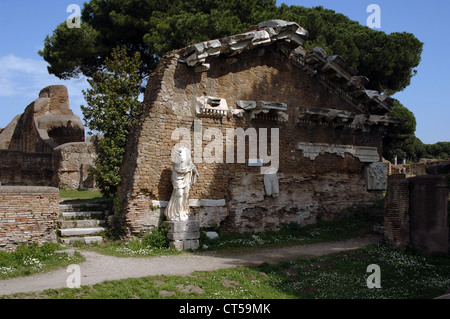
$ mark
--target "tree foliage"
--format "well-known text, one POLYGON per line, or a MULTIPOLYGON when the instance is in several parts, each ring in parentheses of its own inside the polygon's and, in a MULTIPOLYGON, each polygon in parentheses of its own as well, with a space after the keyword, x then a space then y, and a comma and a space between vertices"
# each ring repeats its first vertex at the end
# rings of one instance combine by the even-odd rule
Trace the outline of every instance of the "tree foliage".
POLYGON ((410 111, 397 100, 394 100, 394 105, 392 111, 388 114, 390 116, 405 120, 405 123, 399 126, 389 128, 386 136, 383 142, 383 157, 391 161, 397 154, 399 161, 404 159, 410 162, 418 162, 421 158, 436 159, 450 159, 450 142, 440 142, 433 144, 425 144, 415 135, 416 127, 416 119, 413 113, 410 111))
POLYGON ((124 151, 131 124, 137 115, 140 104, 139 98, 141 79, 138 71, 141 64, 140 55, 137 51, 133 56, 129 56, 126 49, 117 47, 113 51, 111 57, 105 59, 105 67, 92 75, 92 79, 87 80, 92 88, 82 91, 88 106, 81 106, 85 122, 90 130, 103 133, 103 137, 96 142, 97 157, 94 174, 97 182, 104 195, 113 196, 120 181, 119 169, 123 159, 124 151))
POLYGON ((450 142, 437 142, 439 143, 424 145, 424 158, 446 159, 450 159, 450 142))
POLYGON ((417 142, 415 134, 416 128, 416 120, 414 114, 410 111, 397 100, 394 100, 394 105, 391 112, 390 111, 389 116, 405 120, 403 124, 398 126, 390 127, 383 142, 384 145, 383 150, 383 157, 391 161, 396 155, 399 159, 405 159, 416 160, 416 155, 415 146, 417 142))
POLYGON ((52 34, 45 39, 44 49, 38 53, 50 64, 49 73, 65 79, 83 75, 90 76, 104 66, 106 58, 117 45, 125 46, 129 53, 140 52, 143 63, 140 68, 140 74, 143 78, 154 70, 158 61, 166 52, 199 42, 240 33, 259 22, 272 19, 282 19, 296 22, 309 31, 310 37, 305 45, 308 49, 317 46, 323 47, 330 54, 340 55, 362 74, 368 77, 371 81, 368 88, 391 94, 402 90, 408 86, 420 61, 423 44, 410 33, 393 33, 388 35, 381 31, 375 31, 331 10, 322 7, 308 8, 298 6, 276 5, 276 0, 168 0, 164 1, 144 0, 90 0, 82 9, 82 21, 80 29, 69 29, 65 23, 60 24, 52 34))
POLYGON ((317 7, 311 9, 298 6, 291 6, 281 5, 279 14, 282 19, 295 21, 309 31, 310 36, 305 45, 307 49, 317 46, 324 48, 329 55, 334 54, 342 57, 361 74, 369 78, 370 82, 368 88, 384 93, 391 94, 402 90, 410 84, 411 79, 416 73, 415 68, 420 64, 423 45, 413 34, 404 32, 387 34, 381 31, 374 30, 360 24, 335 11, 317 7))

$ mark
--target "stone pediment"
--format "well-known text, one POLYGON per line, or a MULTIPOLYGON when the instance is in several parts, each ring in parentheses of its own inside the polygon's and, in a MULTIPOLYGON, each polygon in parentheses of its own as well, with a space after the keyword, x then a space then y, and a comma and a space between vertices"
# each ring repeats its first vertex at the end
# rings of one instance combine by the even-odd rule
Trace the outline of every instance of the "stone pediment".
POLYGON ((315 78, 330 91, 339 96, 357 109, 360 113, 367 114, 384 115, 391 111, 393 100, 387 96, 381 95, 377 91, 366 90, 365 86, 370 82, 368 78, 358 74, 357 70, 353 68, 342 58, 336 55, 330 57, 322 48, 315 48, 307 52, 302 46, 308 37, 308 32, 296 23, 280 20, 273 20, 260 23, 255 29, 242 34, 198 43, 185 48, 181 57, 180 62, 194 68, 195 72, 206 72, 213 67, 206 60, 211 57, 217 57, 221 55, 226 55, 231 63, 237 63, 238 55, 244 52, 261 48, 275 43, 278 48, 294 66, 307 73, 310 77, 315 78))

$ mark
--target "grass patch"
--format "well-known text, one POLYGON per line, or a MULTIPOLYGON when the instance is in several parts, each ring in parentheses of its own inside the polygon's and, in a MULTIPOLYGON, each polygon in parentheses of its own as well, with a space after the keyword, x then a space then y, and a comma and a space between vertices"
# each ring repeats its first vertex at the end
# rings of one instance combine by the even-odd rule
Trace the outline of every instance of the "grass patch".
POLYGON ((450 286, 450 259, 449 255, 436 257, 426 256, 417 253, 405 252, 391 248, 384 244, 376 244, 360 250, 306 260, 299 260, 273 265, 264 264, 258 268, 274 276, 273 284, 284 292, 298 298, 333 299, 424 299, 434 298, 444 294, 450 286), (380 265, 381 272, 381 289, 367 289, 367 278, 372 273, 367 273, 367 267, 372 264, 380 265))
POLYGON ((100 199, 104 198, 101 192, 99 191, 89 191, 69 190, 60 190, 60 198, 69 199, 100 199))
POLYGON ((344 240, 373 233, 374 220, 365 213, 357 213, 354 215, 336 220, 324 221, 320 221, 316 224, 304 226, 301 226, 296 223, 291 223, 283 226, 280 231, 267 231, 254 234, 248 233, 225 233, 214 239, 209 239, 203 232, 201 236, 201 247, 207 250, 216 250, 246 247, 271 247, 281 245, 305 244, 329 241, 335 241, 344 240))
POLYGON ((60 267, 67 266, 74 263, 79 263, 85 259, 77 252, 71 257, 65 253, 56 253, 56 251, 61 250, 61 246, 59 244, 47 243, 41 246, 33 245, 19 245, 16 250, 12 252, 0 251, 0 279, 4 279, 30 275, 45 271, 48 271, 60 267))
POLYGON ((124 242, 117 240, 111 241, 107 241, 103 243, 99 244, 98 243, 86 245, 81 243, 76 245, 77 247, 88 250, 91 250, 101 254, 109 255, 119 257, 150 257, 166 255, 174 255, 184 253, 172 248, 164 247, 157 247, 149 245, 144 242, 140 239, 135 238, 128 242, 124 242))
POLYGON ((120 240, 114 240, 108 239, 104 242, 100 244, 91 244, 87 245, 79 243, 78 247, 95 251, 102 254, 111 255, 119 257, 144 257, 179 254, 183 252, 178 251, 175 249, 169 248, 169 242, 167 238, 168 229, 164 222, 160 227, 146 234, 141 238, 134 238, 127 242, 120 240))
POLYGON ((64 200, 64 204, 68 204, 89 203, 107 203, 112 204, 113 200, 110 198, 104 197, 100 191, 90 191, 68 190, 60 190, 60 198, 64 200))
POLYGON ((448 255, 431 257, 409 252, 404 252, 393 249, 384 244, 379 244, 360 249, 312 259, 301 258, 288 262, 273 264, 263 264, 257 267, 239 267, 208 272, 197 272, 189 276, 156 276, 105 282, 91 286, 86 286, 79 289, 68 289, 48 290, 42 293, 13 295, 9 298, 91 299, 259 299, 377 299, 381 298, 396 299, 434 298, 445 293, 450 285, 450 259, 448 255), (369 264, 378 264, 381 269, 381 289, 369 289, 366 284, 369 275, 366 271, 369 264))
MULTIPOLYGON (((331 221, 321 221, 313 225, 303 226, 293 223, 286 225, 279 231, 268 231, 254 234, 248 233, 224 233, 215 239, 210 239, 206 236, 206 232, 202 231, 200 238, 200 247, 202 251, 226 251, 244 248, 261 247, 271 247, 315 243, 319 242, 344 240, 373 233, 373 220, 366 214, 358 213, 353 216, 331 221)), ((102 254, 111 255, 121 257, 143 257, 173 254, 181 254, 178 250, 168 248, 167 233, 167 228, 163 224, 151 233, 147 233, 143 238, 135 238, 128 242, 110 239, 100 244, 93 244, 87 245, 79 243, 78 247, 95 251, 102 254)))

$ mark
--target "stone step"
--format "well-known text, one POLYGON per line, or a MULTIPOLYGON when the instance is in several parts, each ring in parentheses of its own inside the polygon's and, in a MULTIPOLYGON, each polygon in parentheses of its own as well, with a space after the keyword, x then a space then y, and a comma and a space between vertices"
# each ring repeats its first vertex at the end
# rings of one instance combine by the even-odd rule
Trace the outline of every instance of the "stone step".
POLYGON ((59 213, 63 219, 89 219, 87 218, 99 219, 103 217, 104 213, 103 211, 68 211, 64 212, 59 213))
POLYGON ((58 221, 58 225, 60 229, 79 228, 94 228, 105 224, 106 222, 105 220, 101 220, 95 219, 91 220, 87 219, 85 220, 64 220, 58 221))
POLYGON ((70 237, 60 238, 61 243, 68 245, 73 244, 76 242, 82 242, 87 244, 96 243, 100 243, 103 241, 103 237, 99 236, 88 236, 84 237, 70 237))
POLYGON ((64 244, 72 244, 76 242, 80 242, 88 244, 93 243, 98 243, 103 241, 103 237, 97 235, 106 230, 106 220, 112 211, 112 203, 108 201, 95 202, 91 201, 86 202, 80 201, 74 203, 69 200, 62 199, 59 206, 60 211, 60 215, 58 223, 59 230, 58 231, 60 236, 59 241, 64 244))
POLYGON ((59 208, 61 212, 72 211, 90 211, 94 210, 94 211, 98 210, 102 210, 102 211, 111 209, 110 208, 110 206, 101 204, 61 204, 60 203, 59 208))
POLYGON ((69 201, 61 200, 59 204, 60 211, 72 211, 93 210, 111 210, 113 206, 112 202, 110 201, 85 202, 81 201, 77 202, 72 202, 72 203, 69 201))
POLYGON ((107 230, 105 228, 101 227, 94 227, 90 228, 77 228, 59 229, 60 236, 63 237, 79 236, 92 235, 96 234, 105 230, 107 230))

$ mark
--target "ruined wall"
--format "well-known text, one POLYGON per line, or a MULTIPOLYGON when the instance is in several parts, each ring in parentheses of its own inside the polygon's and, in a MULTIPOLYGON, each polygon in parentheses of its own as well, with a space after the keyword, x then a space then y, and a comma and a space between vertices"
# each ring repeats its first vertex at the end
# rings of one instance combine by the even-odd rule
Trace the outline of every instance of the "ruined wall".
POLYGON ((0 186, 0 249, 7 250, 14 250, 20 244, 40 244, 56 241, 56 223, 59 212, 59 190, 55 188, 43 187, 14 187, 0 186))
POLYGON ((436 176, 420 176, 412 178, 394 178, 390 179, 386 197, 385 217, 384 222, 385 230, 384 232, 386 240, 391 246, 398 248, 404 248, 410 244, 415 248, 425 253, 429 253, 438 252, 447 253, 449 249, 448 202, 448 186, 446 176, 434 175, 436 176))
POLYGON ((66 87, 62 85, 56 85, 47 87, 40 91, 38 99, 31 103, 17 121, 8 148, 10 150, 17 150, 30 153, 50 153, 53 149, 59 145, 70 142, 84 142, 84 127, 79 117, 73 114, 69 106, 69 100, 68 91, 66 87))
POLYGON ((52 155, 47 153, 28 153, 20 151, 0 150, 0 181, 2 185, 15 186, 20 185, 48 186, 52 185, 53 168, 52 167, 52 155))
POLYGON ((1 130, 0 131, 0 150, 8 150, 13 135, 18 122, 21 117, 21 115, 17 115, 7 126, 7 127, 1 130))
POLYGON ((51 153, 29 153, 20 151, 4 150, 0 150, 0 183, 5 186, 46 186, 57 187, 61 189, 90 189, 95 188, 95 182, 92 175, 89 170, 93 167, 96 155, 95 148, 92 143, 67 143, 58 147, 51 153))
POLYGON ((52 184, 57 186, 61 189, 91 189, 95 187, 93 176, 90 174, 89 169, 93 167, 96 157, 95 147, 93 143, 67 143, 54 148, 52 155, 52 165, 54 173, 52 179, 52 184))
MULTIPOLYGON (((201 131, 205 136, 209 128, 220 129, 225 142, 226 128, 267 128, 270 140, 270 129, 278 127, 280 135, 280 162, 279 173, 280 195, 277 199, 265 196, 263 180, 259 167, 249 167, 248 163, 196 163, 200 176, 190 193, 190 199, 225 200, 225 204, 219 210, 215 207, 193 207, 197 218, 203 222, 202 227, 207 227, 214 223, 226 230, 254 231, 266 229, 277 229, 284 223, 295 221, 301 224, 314 223, 319 215, 324 218, 336 217, 344 209, 356 203, 366 202, 377 197, 379 193, 367 193, 363 174, 365 163, 348 153, 323 152, 312 160, 299 147, 299 143, 329 144, 345 146, 351 145, 373 147, 378 151, 375 161, 380 160, 382 132, 376 129, 365 131, 347 127, 337 127, 297 121, 297 114, 302 107, 311 107, 353 111, 359 112, 323 85, 292 65, 274 44, 256 52, 243 52, 234 60, 222 56, 206 59, 213 67, 207 72, 194 72, 192 68, 180 62, 182 51, 172 52, 162 59, 157 69, 150 77, 145 95, 144 112, 141 121, 135 126, 128 143, 122 172, 123 182, 120 186, 119 193, 125 218, 133 232, 145 231, 158 225, 162 211, 154 202, 169 201, 172 190, 170 178, 172 169, 171 150, 179 141, 171 138, 176 128, 186 128, 194 139, 195 120, 201 121, 201 131), (287 104, 288 122, 259 119, 250 120, 236 116, 224 116, 216 119, 195 117, 195 100, 203 96, 218 97, 225 100, 229 106, 235 107, 238 101, 269 101, 287 104)), ((202 147, 203 151, 210 141, 204 137, 202 147)), ((223 149, 225 160, 227 149, 223 149)))
POLYGON ((411 216, 410 221, 410 226, 411 242, 414 247, 426 253, 438 252, 449 253, 449 248, 448 242, 449 236, 449 227, 447 222, 448 214, 447 208, 448 202, 448 186, 446 176, 420 176, 412 179, 410 189, 410 212, 411 216))
POLYGON ((394 179, 390 179, 387 190, 385 200, 384 234, 387 243, 396 248, 403 248, 407 246, 410 241, 410 180, 403 178, 398 178, 394 179))
POLYGON ((69 106, 68 89, 64 85, 47 86, 39 93, 39 97, 26 108, 23 114, 16 116, 6 128, 0 132, 0 182, 4 185, 54 186, 65 189, 75 189, 79 188, 86 189, 94 187, 93 180, 88 171, 92 167, 95 156, 95 149, 91 143, 84 143, 85 137, 85 130, 80 118, 73 113, 69 106))
POLYGON ((449 172, 450 162, 447 160, 422 160, 418 163, 406 164, 392 165, 389 161, 390 167, 390 174, 399 174, 403 172, 408 178, 413 177, 427 175, 433 175, 448 174, 449 172))

